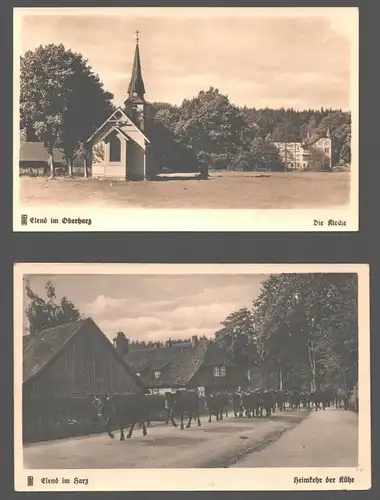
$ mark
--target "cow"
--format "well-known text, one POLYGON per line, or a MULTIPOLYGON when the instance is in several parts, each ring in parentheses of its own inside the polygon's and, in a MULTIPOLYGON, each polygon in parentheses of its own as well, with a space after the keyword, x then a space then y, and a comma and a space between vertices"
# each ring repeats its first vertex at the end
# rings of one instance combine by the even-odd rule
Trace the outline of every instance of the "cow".
POLYGON ((314 403, 316 411, 320 410, 322 405, 322 409, 325 410, 325 409, 328 405, 330 395, 329 391, 326 391, 318 389, 317 390, 311 393, 309 398, 310 402, 314 403))
POLYGON ((243 410, 246 416, 249 418, 260 415, 259 414, 259 407, 260 397, 258 393, 256 392, 246 392, 242 394, 242 404, 243 410))
POLYGON ((101 397, 93 396, 92 404, 98 409, 98 417, 104 419, 107 432, 110 438, 115 438, 111 428, 120 428, 120 441, 125 440, 124 427, 130 426, 129 431, 126 437, 131 439, 135 425, 140 423, 143 430, 143 436, 147 436, 146 422, 150 422, 148 401, 146 396, 142 394, 119 394, 105 396, 101 397))
POLYGON ((261 391, 258 393, 259 399, 258 404, 260 411, 260 416, 261 418, 263 414, 263 410, 265 410, 266 414, 267 417, 271 416, 273 410, 274 402, 274 396, 272 392, 267 390, 263 390, 265 391, 261 391))
POLYGON ((350 396, 349 392, 342 389, 337 389, 334 396, 336 409, 343 409, 347 410, 348 409, 350 396))
POLYGON ((289 401, 291 409, 296 410, 301 408, 301 403, 302 399, 301 394, 297 391, 292 391, 290 395, 290 399, 289 401))
POLYGON ((217 421, 220 421, 220 415, 222 420, 223 416, 223 409, 221 405, 221 400, 219 396, 220 395, 213 394, 211 393, 206 395, 206 405, 208 409, 209 414, 209 418, 208 422, 211 423, 212 419, 213 414, 215 416, 217 421))
POLYGON ((190 427, 193 418, 197 420, 199 426, 201 426, 199 415, 199 396, 197 392, 183 390, 179 390, 175 393, 167 392, 165 394, 166 406, 168 415, 166 424, 170 421, 174 427, 178 427, 174 420, 174 416, 179 416, 181 423, 181 430, 184 430, 184 426, 183 422, 185 414, 189 415, 189 420, 186 428, 190 427))
POLYGON ((302 393, 301 391, 301 399, 302 407, 305 409, 310 409, 310 396, 307 392, 303 391, 302 393))
POLYGON ((275 397, 276 402, 278 410, 281 411, 285 411, 287 396, 285 392, 286 391, 280 390, 276 392, 275 397))

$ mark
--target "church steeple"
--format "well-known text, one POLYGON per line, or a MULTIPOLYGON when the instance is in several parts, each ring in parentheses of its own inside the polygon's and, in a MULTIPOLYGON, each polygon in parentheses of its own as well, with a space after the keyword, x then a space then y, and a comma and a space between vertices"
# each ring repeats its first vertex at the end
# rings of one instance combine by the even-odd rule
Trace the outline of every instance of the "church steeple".
POLYGON ((136 34, 136 45, 133 66, 132 71, 131 78, 128 89, 129 98, 136 97, 140 97, 140 99, 144 100, 145 89, 142 74, 140 57, 139 46, 139 32, 137 29, 136 34))
POLYGON ((131 77, 128 89, 128 96, 125 102, 125 111, 134 123, 143 131, 144 129, 145 108, 146 102, 144 96, 145 92, 145 88, 142 76, 141 64, 139 48, 139 32, 137 29, 136 34, 136 45, 134 58, 131 77))

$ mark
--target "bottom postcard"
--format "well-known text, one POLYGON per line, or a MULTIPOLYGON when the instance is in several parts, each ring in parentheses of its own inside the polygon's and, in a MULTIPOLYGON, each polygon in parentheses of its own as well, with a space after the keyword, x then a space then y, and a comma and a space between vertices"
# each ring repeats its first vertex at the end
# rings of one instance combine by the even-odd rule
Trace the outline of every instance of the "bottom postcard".
POLYGON ((19 263, 14 266, 14 327, 15 490, 32 491, 309 490, 362 490, 371 488, 369 266, 364 264, 187 265, 171 264, 41 264, 19 263))

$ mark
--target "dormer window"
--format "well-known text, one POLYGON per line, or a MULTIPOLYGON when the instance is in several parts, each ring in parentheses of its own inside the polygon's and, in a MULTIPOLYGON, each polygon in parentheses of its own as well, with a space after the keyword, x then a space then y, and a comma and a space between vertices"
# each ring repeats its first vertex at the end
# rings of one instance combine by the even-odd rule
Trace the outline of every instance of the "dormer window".
POLYGON ((156 371, 154 372, 154 376, 157 380, 158 379, 161 377, 161 371, 156 371))
POLYGON ((140 373, 136 373, 137 376, 140 377, 141 377, 141 374, 140 373))
POLYGON ((221 377, 225 377, 226 375, 226 367, 222 366, 220 369, 220 375, 221 377))
POLYGON ((220 372, 219 367, 214 367, 213 370, 213 375, 214 377, 218 377, 220 376, 220 372))

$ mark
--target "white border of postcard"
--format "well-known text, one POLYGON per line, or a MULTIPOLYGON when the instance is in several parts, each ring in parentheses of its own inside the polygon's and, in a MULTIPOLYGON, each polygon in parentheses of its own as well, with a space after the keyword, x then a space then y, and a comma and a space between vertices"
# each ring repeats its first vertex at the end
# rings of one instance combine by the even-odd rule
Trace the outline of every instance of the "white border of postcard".
POLYGON ((371 434, 370 389, 370 357, 369 266, 365 264, 278 264, 272 265, 206 264, 90 264, 19 263, 14 266, 14 421, 15 487, 16 491, 105 491, 145 491, 248 490, 310 490, 343 489, 362 490, 371 488, 371 434), (124 469, 129 474, 122 474, 123 469, 109 470, 28 470, 23 467, 22 426, 22 344, 23 322, 23 274, 162 274, 246 274, 281 273, 298 273, 327 272, 358 273, 359 365, 359 388, 360 398, 358 467, 282 468, 277 468, 169 469, 132 469, 124 469), (46 477, 63 477, 73 479, 77 477, 88 478, 88 486, 75 486, 72 480, 70 485, 43 485, 39 479, 46 477), (317 476, 323 478, 321 483, 306 484, 302 483, 295 485, 294 476, 301 477, 317 476), (351 484, 337 482, 326 484, 324 480, 327 476, 332 477, 349 476, 355 480, 351 484), (27 487, 27 475, 34 475, 35 487, 27 487))
MULTIPOLYGON (((177 209, 123 208, 101 207, 95 205, 71 205, 63 206, 22 204, 20 200, 19 155, 19 51, 20 21, 23 14, 35 11, 41 15, 58 12, 63 15, 80 11, 88 15, 90 8, 40 8, 14 9, 14 70, 13 169, 13 231, 40 231, 196 231, 357 231, 359 224, 358 204, 359 192, 358 118, 359 114, 358 101, 359 97, 358 84, 359 69, 358 58, 358 8, 337 7, 340 16, 345 15, 344 26, 352 33, 351 58, 351 75, 350 79, 352 124, 352 150, 350 202, 347 206, 309 209, 258 210, 244 209, 177 209), (26 215, 30 222, 26 226, 21 224, 21 215, 26 215), (68 223, 68 219, 75 221, 81 218, 81 222, 68 223), (342 222, 338 225, 332 224, 328 221, 342 222)), ((306 15, 316 14, 325 9, 332 11, 333 7, 299 8, 292 7, 278 8, 253 8, 269 16, 273 12, 285 14, 306 15)), ((166 14, 169 9, 171 15, 190 15, 195 13, 199 8, 136 8, 128 7, 142 16, 154 9, 155 15, 166 14)), ((202 16, 217 16, 246 15, 246 8, 210 8, 202 7, 202 16)), ((109 12, 110 8, 91 8, 91 13, 109 12)))

